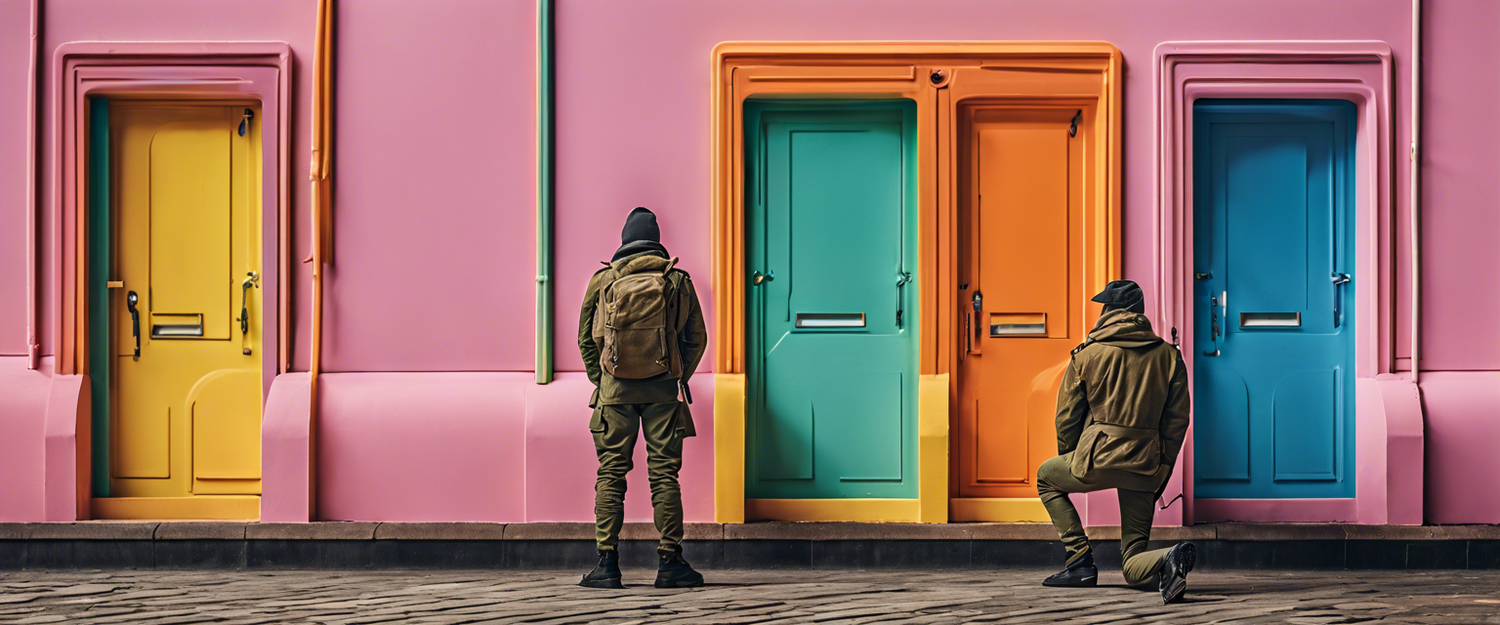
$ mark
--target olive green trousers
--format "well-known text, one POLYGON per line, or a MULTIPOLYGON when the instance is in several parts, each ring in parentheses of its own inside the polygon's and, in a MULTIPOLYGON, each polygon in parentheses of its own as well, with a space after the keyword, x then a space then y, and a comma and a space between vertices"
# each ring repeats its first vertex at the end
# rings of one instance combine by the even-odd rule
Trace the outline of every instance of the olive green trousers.
POLYGON ((1091 548, 1078 512, 1067 495, 1117 488, 1120 511, 1122 567, 1126 583, 1132 586, 1149 586, 1155 583, 1160 565, 1168 549, 1146 551, 1153 521, 1155 495, 1151 492, 1120 488, 1106 477, 1097 482, 1085 483, 1074 476, 1071 470, 1071 453, 1046 460, 1038 469, 1038 492, 1065 547, 1068 565, 1089 553, 1091 548))
POLYGON ((658 550, 680 552, 684 529, 682 505, 678 477, 682 464, 683 429, 679 417, 679 401, 643 404, 604 405, 597 408, 601 414, 592 431, 599 463, 595 495, 596 539, 598 550, 612 550, 616 548, 623 523, 627 473, 633 468, 632 452, 642 431, 646 442, 648 475, 656 528, 661 536, 658 550))

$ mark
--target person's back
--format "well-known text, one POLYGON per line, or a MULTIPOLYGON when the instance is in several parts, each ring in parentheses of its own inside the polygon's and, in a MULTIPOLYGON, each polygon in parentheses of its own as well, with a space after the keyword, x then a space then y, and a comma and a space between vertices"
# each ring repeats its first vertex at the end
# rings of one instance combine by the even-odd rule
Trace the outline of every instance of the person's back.
POLYGON ((1097 572, 1086 535, 1068 494, 1117 489, 1121 519, 1121 550, 1126 583, 1143 588, 1156 583, 1165 603, 1177 600, 1186 589, 1185 576, 1195 565, 1196 551, 1190 542, 1167 549, 1146 552, 1156 500, 1169 479, 1188 427, 1190 404, 1186 369, 1178 349, 1152 332, 1140 288, 1131 281, 1112 281, 1093 301, 1104 303, 1104 311, 1086 340, 1072 354, 1059 389, 1056 420, 1059 455, 1043 463, 1038 471, 1038 491, 1067 551, 1067 568, 1043 582, 1048 586, 1096 586, 1097 572))
POLYGON ((1147 483, 1154 489, 1171 469, 1186 430, 1185 405, 1168 407, 1169 400, 1183 401, 1187 396, 1185 388, 1174 388, 1173 382, 1186 383, 1186 372, 1179 351, 1156 335, 1145 315, 1116 307, 1104 313, 1084 344, 1075 351, 1070 367, 1074 369, 1088 411, 1069 414, 1058 422, 1060 449, 1074 450, 1063 442, 1076 440, 1076 446, 1087 451, 1073 456, 1073 473, 1082 478, 1094 471, 1114 471, 1152 477, 1147 483))
POLYGON ((643 207, 632 210, 622 231, 622 245, 589 282, 580 313, 578 343, 587 374, 595 388, 589 404, 593 411, 589 424, 599 462, 596 484, 596 540, 600 563, 582 579, 579 585, 598 588, 623 588, 616 549, 623 520, 626 482, 637 437, 644 432, 655 525, 661 535, 657 587, 689 587, 703 584, 703 578, 682 558, 683 514, 677 475, 681 467, 683 438, 696 435, 687 404, 692 401, 686 386, 706 349, 706 327, 692 281, 661 244, 655 215, 643 207))

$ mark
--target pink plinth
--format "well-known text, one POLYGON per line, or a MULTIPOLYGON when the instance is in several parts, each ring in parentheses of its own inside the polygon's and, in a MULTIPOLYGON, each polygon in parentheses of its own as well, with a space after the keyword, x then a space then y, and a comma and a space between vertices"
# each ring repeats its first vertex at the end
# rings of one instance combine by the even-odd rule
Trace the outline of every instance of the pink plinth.
POLYGON ((309 373, 300 372, 279 375, 273 380, 270 391, 265 401, 262 422, 262 487, 261 520, 265 522, 306 522, 313 519, 312 500, 312 451, 309 373))
POLYGON ((1426 483, 1427 522, 1438 524, 1471 523, 1500 524, 1500 496, 1496 495, 1495 484, 1500 472, 1500 450, 1496 446, 1497 424, 1496 414, 1500 409, 1500 372, 1479 371, 1475 372, 1431 372, 1423 374, 1420 381, 1421 397, 1426 409, 1427 478, 1426 483))
MULTIPOLYGON (((551 384, 533 387, 528 393, 526 450, 527 456, 527 521, 587 521, 593 519, 593 490, 597 465, 592 440, 587 425, 591 412, 587 404, 592 387, 583 373, 563 373, 551 384)), ((711 522, 713 491, 713 380, 710 374, 695 377, 690 384, 695 402, 691 407, 699 436, 685 440, 683 467, 679 476, 686 519, 691 522, 711 522)), ((628 521, 651 521, 652 517, 646 470, 645 441, 638 441, 634 461, 635 467, 627 478, 626 516, 628 521)))

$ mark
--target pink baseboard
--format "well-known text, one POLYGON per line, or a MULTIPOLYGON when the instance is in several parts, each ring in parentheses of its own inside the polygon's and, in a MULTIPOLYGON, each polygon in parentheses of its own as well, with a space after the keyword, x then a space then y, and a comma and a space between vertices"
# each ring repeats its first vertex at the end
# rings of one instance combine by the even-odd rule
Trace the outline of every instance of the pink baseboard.
POLYGON ((0 484, 0 522, 29 522, 44 519, 44 428, 53 361, 50 357, 42 359, 37 370, 28 370, 26 356, 0 357, 0 484))

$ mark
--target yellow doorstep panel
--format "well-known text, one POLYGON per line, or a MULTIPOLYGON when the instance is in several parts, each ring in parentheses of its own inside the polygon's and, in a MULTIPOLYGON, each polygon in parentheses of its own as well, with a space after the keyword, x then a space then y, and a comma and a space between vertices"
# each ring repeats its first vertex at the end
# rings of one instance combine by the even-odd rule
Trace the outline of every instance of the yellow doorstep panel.
POLYGON ((257 518, 260 487, 261 343, 260 146, 256 107, 116 101, 111 107, 114 214, 114 280, 124 284, 111 290, 113 372, 110 498, 94 500, 95 516, 170 518, 257 518))

